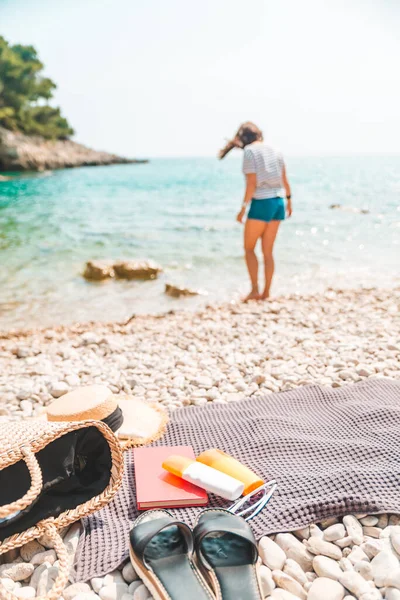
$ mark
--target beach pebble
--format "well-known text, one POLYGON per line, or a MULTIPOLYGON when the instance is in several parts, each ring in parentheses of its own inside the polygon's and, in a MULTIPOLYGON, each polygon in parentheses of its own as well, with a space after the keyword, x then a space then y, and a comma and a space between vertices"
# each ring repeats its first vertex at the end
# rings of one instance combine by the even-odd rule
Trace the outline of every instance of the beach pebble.
POLYGON ((41 574, 40 578, 38 580, 36 588, 36 596, 44 596, 51 590, 58 575, 58 568, 54 567, 49 567, 44 570, 41 574))
POLYGON ((287 574, 300 583, 302 586, 306 584, 308 580, 303 570, 298 563, 291 559, 287 559, 283 569, 283 572, 287 574))
POLYGON ((363 578, 360 574, 353 571, 347 571, 342 574, 339 581, 343 586, 351 592, 358 598, 363 594, 370 592, 371 589, 368 583, 363 578))
POLYGON ((312 562, 314 557, 300 541, 290 533, 277 534, 275 538, 275 543, 282 548, 288 558, 295 560, 305 572, 312 570, 312 562))
POLYGON ((360 522, 363 526, 370 527, 376 526, 379 520, 378 517, 374 516, 367 516, 361 519, 360 518, 360 522))
POLYGON ((330 517, 326 519, 325 519, 320 522, 320 526, 322 529, 326 529, 332 525, 337 524, 339 521, 337 517, 330 517))
POLYGON ((353 545, 353 541, 351 537, 349 536, 347 536, 334 542, 336 545, 342 549, 343 549, 352 545, 353 545))
POLYGON ((368 562, 362 561, 354 563, 354 568, 355 572, 359 573, 366 581, 373 581, 373 574, 371 564, 368 562))
POLYGON ((292 533, 301 540, 308 539, 310 536, 310 527, 306 527, 295 531, 292 533))
POLYGON ((313 561, 313 567, 316 574, 320 577, 330 578, 331 579, 337 581, 343 572, 338 563, 334 560, 325 556, 316 556, 313 561))
POLYGON ((101 600, 120 600, 124 594, 128 592, 128 585, 125 583, 112 583, 103 586, 100 590, 99 593, 101 600))
POLYGON ((399 561, 390 551, 384 550, 378 554, 372 559, 371 563, 373 578, 374 582, 377 587, 382 587, 385 585, 385 581, 387 577, 391 572, 396 571, 399 567, 399 561))
MULTIPOLYGON (((30 585, 36 590, 43 573, 49 571, 47 570, 51 567, 50 563, 43 563, 36 568, 30 579, 30 585)), ((46 577, 47 579, 47 574, 46 577)))
POLYGON ((354 565, 350 562, 348 558, 344 557, 343 557, 338 563, 341 569, 345 572, 354 570, 354 565))
POLYGON ((122 571, 122 575, 124 580, 129 584, 138 579, 138 576, 131 563, 132 562, 128 562, 124 567, 122 571))
POLYGON ((395 588, 390 587, 386 587, 385 594, 385 600, 400 600, 400 590, 395 588))
POLYGON ((362 549, 371 561, 373 558, 383 550, 383 545, 381 541, 373 539, 369 539, 360 546, 361 550, 362 549))
POLYGON ((34 598, 36 594, 36 593, 35 589, 31 586, 26 586, 18 588, 14 592, 14 593, 17 598, 26 599, 34 598))
POLYGON ((400 525, 400 515, 390 515, 388 525, 391 526, 396 526, 400 525))
POLYGON ((96 594, 98 594, 101 588, 103 587, 104 583, 104 577, 94 577, 96 578, 92 578, 90 581, 91 586, 96 594))
POLYGON ((390 537, 391 542, 394 549, 397 553, 398 554, 400 555, 400 533, 396 533, 395 531, 392 531, 390 537))
POLYGON ((124 585, 126 583, 121 572, 119 570, 115 570, 105 576, 104 579, 104 585, 118 584, 122 584, 124 585))
POLYGON ((301 584, 292 577, 282 571, 278 570, 272 570, 272 577, 277 587, 288 591, 303 600, 307 599, 307 596, 303 589, 301 584))
POLYGON ((343 586, 338 582, 328 578, 321 577, 315 580, 312 584, 307 597, 308 600, 343 600, 345 594, 345 590, 343 586))
POLYGON ((128 593, 133 596, 134 593, 137 588, 142 585, 142 581, 139 579, 134 581, 130 584, 129 585, 128 589, 128 593))
POLYGON ((363 532, 364 536, 371 537, 378 539, 380 538, 381 532, 382 531, 380 528, 373 526, 364 526, 363 528, 363 532))
POLYGON ((285 590, 277 588, 275 588, 272 592, 270 598, 273 600, 299 600, 299 597, 285 590))
POLYGON ((45 563, 45 562, 51 564, 49 565, 53 565, 56 561, 57 557, 55 550, 52 549, 41 552, 39 552, 32 557, 30 561, 34 566, 41 565, 45 563))
POLYGON ((30 542, 21 547, 20 552, 21 558, 26 562, 30 562, 35 555, 44 551, 44 548, 38 541, 34 540, 30 542))
POLYGON ((89 593, 92 591, 89 585, 85 583, 75 583, 71 585, 65 588, 65 589, 62 593, 64 600, 73 600, 73 599, 77 594, 82 593, 89 593))
POLYGON ((60 381, 62 382, 55 382, 52 386, 50 390, 50 392, 53 397, 54 398, 58 398, 64 395, 70 391, 70 389, 67 383, 60 381))
POLYGON ((362 526, 356 517, 352 515, 348 515, 343 518, 343 523, 346 529, 347 533, 353 540, 354 544, 359 545, 363 542, 363 535, 364 537, 362 526))
POLYGON ((396 588, 400 590, 400 569, 397 569, 387 574, 384 581, 384 585, 388 587, 392 587, 396 588))
POLYGON ((330 542, 335 542, 343 539, 346 535, 346 531, 344 526, 340 523, 329 526, 324 530, 323 535, 324 540, 330 542))
POLYGON ((33 564, 20 562, 20 563, 9 564, 5 564, 0 566, 0 578, 7 577, 11 579, 15 582, 24 580, 28 578, 34 573, 34 568, 33 564))
POLYGON ((15 582, 11 579, 7 577, 1 577, 0 580, 0 585, 8 591, 13 591, 15 587, 15 582))
POLYGON ((281 570, 285 563, 286 559, 286 555, 283 549, 276 543, 266 536, 262 537, 259 543, 259 554, 261 558, 263 563, 272 570, 281 570))
POLYGON ((151 596, 147 588, 142 583, 135 591, 133 595, 133 600, 148 600, 151 596))
POLYGON ((382 529, 386 528, 388 525, 389 518, 387 514, 383 514, 378 516, 378 524, 377 522, 376 526, 382 529))
POLYGON ((313 524, 311 525, 310 526, 310 537, 317 537, 322 538, 324 537, 324 533, 317 525, 313 524))
POLYGON ((369 558, 361 548, 357 546, 354 546, 347 558, 353 565, 361 561, 365 561, 369 562, 369 558))
POLYGON ((79 522, 72 525, 69 529, 65 535, 63 540, 66 547, 68 555, 70 560, 70 565, 73 562, 77 549, 79 542, 81 532, 82 528, 79 522))
POLYGON ((313 554, 318 555, 322 555, 326 556, 335 560, 339 560, 342 556, 342 551, 335 545, 329 542, 324 541, 322 538, 316 537, 311 537, 305 543, 308 550, 313 554))
POLYGON ((272 577, 272 574, 270 569, 264 565, 260 565, 259 570, 259 574, 263 596, 264 598, 270 595, 272 591, 276 586, 274 581, 272 577))

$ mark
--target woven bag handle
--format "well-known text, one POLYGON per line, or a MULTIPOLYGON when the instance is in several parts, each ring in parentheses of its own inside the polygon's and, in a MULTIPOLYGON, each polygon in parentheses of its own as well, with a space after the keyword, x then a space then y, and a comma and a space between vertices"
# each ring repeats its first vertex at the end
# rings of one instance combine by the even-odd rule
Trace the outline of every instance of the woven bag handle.
POLYGON ((29 489, 23 497, 16 501, 0 507, 0 518, 5 518, 24 509, 34 501, 41 492, 43 480, 42 479, 42 474, 40 466, 33 451, 28 447, 22 447, 21 451, 23 455, 23 459, 27 466, 31 480, 31 485, 29 489))
MULTIPOLYGON (((67 549, 63 541, 54 524, 48 524, 40 530, 40 535, 45 534, 53 544, 59 563, 59 572, 52 588, 45 596, 40 596, 36 597, 36 600, 55 600, 60 597, 67 584, 69 576, 69 559, 67 549)), ((3 587, 0 582, 0 600, 20 600, 17 596, 3 587)))

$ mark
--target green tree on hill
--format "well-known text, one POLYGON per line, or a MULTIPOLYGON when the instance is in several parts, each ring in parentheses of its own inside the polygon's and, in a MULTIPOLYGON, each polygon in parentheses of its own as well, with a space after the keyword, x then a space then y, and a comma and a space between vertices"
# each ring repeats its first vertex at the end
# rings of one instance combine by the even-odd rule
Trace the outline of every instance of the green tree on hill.
POLYGON ((8 129, 22 132, 28 135, 39 135, 51 139, 65 139, 74 133, 67 120, 61 115, 60 108, 54 108, 48 105, 48 101, 52 98, 56 85, 51 79, 41 76, 44 66, 39 59, 36 50, 31 46, 11 45, 0 35, 0 125, 8 129))

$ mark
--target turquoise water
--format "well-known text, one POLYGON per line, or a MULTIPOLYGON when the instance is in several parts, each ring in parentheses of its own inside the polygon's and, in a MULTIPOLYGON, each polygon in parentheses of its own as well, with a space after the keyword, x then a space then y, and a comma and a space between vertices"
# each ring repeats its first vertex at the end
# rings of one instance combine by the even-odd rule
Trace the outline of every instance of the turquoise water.
MULTIPOLYGON (((243 186, 239 157, 220 162, 212 158, 152 160, 149 164, 86 168, 23 176, 12 181, 0 183, 0 329, 93 319, 105 320, 124 319, 133 313, 156 312, 234 298, 245 292, 248 286, 242 254, 242 227, 234 221, 241 203, 243 186), (84 263, 91 258, 152 258, 163 265, 165 272, 159 280, 150 282, 126 282, 86 283, 81 276, 84 263), (202 289, 208 295, 182 300, 168 298, 162 292, 167 281, 202 289)), ((294 216, 282 225, 276 245, 277 275, 274 294, 322 290, 328 286, 391 285, 399 283, 400 195, 400 157, 312 158, 287 159, 287 166, 293 189, 294 216), (329 209, 330 204, 339 204, 369 209, 369 214, 358 214, 329 209)))

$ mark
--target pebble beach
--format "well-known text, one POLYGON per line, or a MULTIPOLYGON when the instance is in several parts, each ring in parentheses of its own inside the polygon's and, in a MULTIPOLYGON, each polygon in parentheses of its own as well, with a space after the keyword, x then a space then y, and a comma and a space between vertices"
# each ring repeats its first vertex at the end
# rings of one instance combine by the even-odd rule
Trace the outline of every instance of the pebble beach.
MULTIPOLYGON (((91 323, 37 330, 0 333, 0 421, 6 421, 41 416, 50 402, 81 385, 98 383, 106 385, 116 394, 126 394, 165 406, 170 412, 184 406, 234 402, 246 397, 257 396, 312 384, 338 387, 370 378, 386 377, 400 380, 400 291, 399 287, 391 289, 365 288, 343 290, 330 289, 320 294, 282 296, 268 302, 234 303, 206 307, 199 312, 172 312, 162 316, 133 316, 124 323, 91 323)), ((259 546, 261 565, 260 570, 264 597, 279 600, 382 600, 400 600, 400 515, 348 515, 339 519, 331 519, 296 532, 281 532, 261 539, 259 546)), ((46 593, 57 574, 57 556, 44 540, 39 540, 0 557, 0 583, 19 598, 29 598, 46 593)), ((63 594, 63 600, 147 600, 150 596, 129 563, 105 577, 68 586, 63 594)), ((64 535, 72 564, 78 542, 79 525, 75 523, 64 535)))

